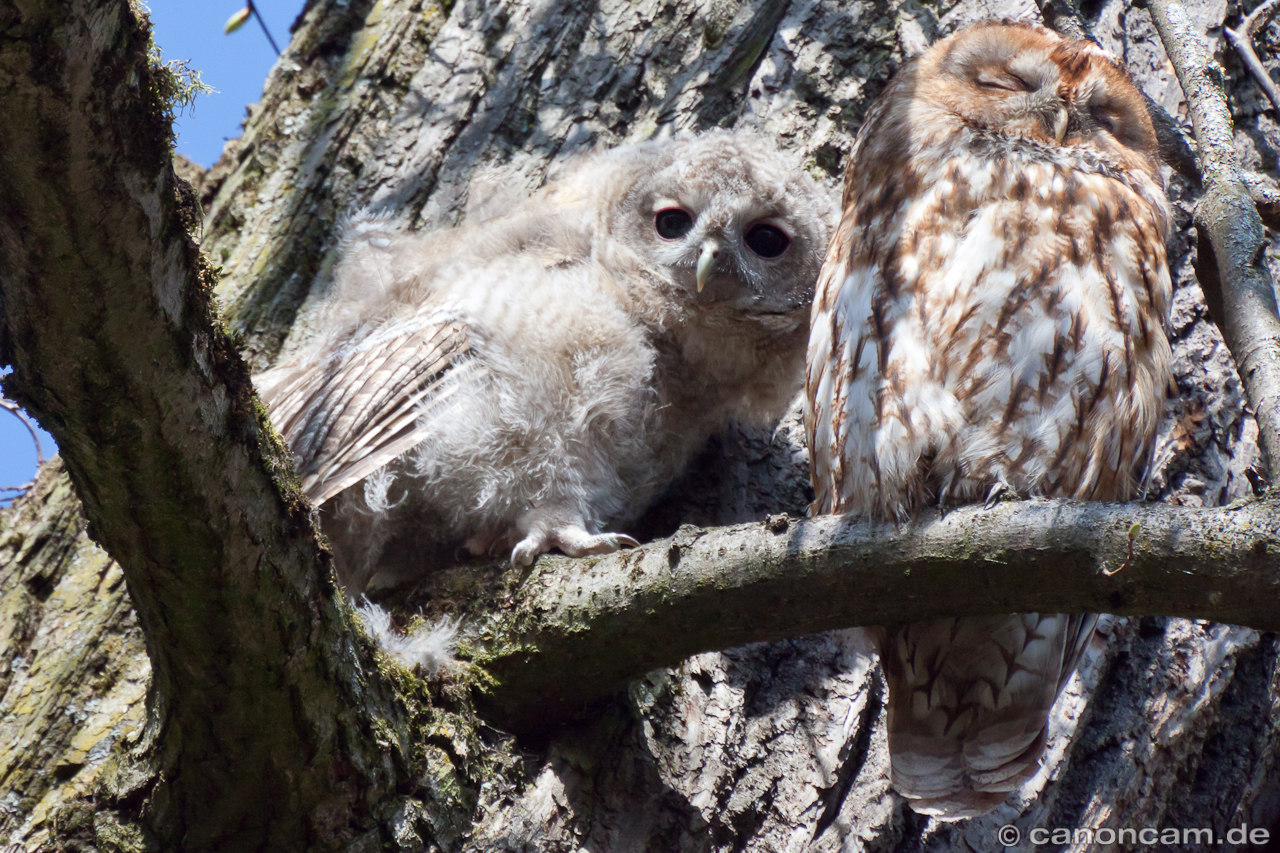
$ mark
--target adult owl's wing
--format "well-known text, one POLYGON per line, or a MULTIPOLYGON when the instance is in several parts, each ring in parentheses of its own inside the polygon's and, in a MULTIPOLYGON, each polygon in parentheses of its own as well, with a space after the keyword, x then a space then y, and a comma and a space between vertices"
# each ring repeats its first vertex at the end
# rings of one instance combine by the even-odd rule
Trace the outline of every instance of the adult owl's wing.
POLYGON ((848 209, 831 242, 816 285, 806 363, 804 406, 806 431, 811 455, 811 481, 816 496, 810 507, 810 515, 845 512, 850 509, 847 459, 866 454, 856 445, 868 439, 869 431, 849 430, 852 422, 850 407, 859 401, 854 387, 860 380, 865 383, 867 374, 863 356, 875 351, 875 346, 868 346, 871 331, 866 311, 849 311, 849 294, 868 272, 865 268, 850 270, 851 236, 860 229, 855 210, 848 209))
POLYGON ((467 327, 458 320, 409 324, 305 362, 285 365, 264 375, 259 382, 273 422, 291 447, 304 492, 318 506, 426 439, 426 415, 464 384, 476 380, 483 368, 474 360, 467 327))

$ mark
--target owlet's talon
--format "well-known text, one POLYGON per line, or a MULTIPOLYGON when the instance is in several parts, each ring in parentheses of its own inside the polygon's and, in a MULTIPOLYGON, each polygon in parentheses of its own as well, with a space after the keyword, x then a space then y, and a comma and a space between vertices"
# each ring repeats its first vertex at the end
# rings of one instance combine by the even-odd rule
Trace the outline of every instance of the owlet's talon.
POLYGON ((613 553, 623 547, 636 547, 640 544, 633 538, 624 534, 609 533, 591 534, 581 527, 565 527, 555 532, 552 537, 555 546, 568 556, 579 557, 613 553))
POLYGON ((548 550, 543 541, 530 536, 516 545, 511 554, 511 565, 524 568, 532 565, 538 555, 548 550))

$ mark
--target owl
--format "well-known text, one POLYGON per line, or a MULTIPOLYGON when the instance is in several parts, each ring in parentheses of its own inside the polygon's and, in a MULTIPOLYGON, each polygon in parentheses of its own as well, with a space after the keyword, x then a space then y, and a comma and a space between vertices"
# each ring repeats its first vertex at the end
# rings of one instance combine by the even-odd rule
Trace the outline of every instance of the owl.
MULTIPOLYGON (((1001 493, 1108 501, 1131 499, 1140 488, 1170 380, 1170 347, 1164 332, 1172 293, 1164 244, 1169 218, 1153 129, 1139 91, 1113 58, 1094 44, 1066 40, 1036 24, 983 23, 955 33, 900 70, 866 117, 846 166, 842 215, 819 276, 807 358, 805 412, 815 498, 811 511, 907 522, 928 505, 989 501, 1001 493)), ((888 729, 892 782, 918 812, 949 817, 971 816, 993 808, 1037 771, 1050 710, 1092 632, 1095 617, 1043 613, 947 619, 873 629, 889 688, 888 729)))
POLYGON ((359 217, 347 226, 328 304, 313 342, 257 379, 272 419, 291 447, 304 491, 322 510, 321 524, 333 545, 340 579, 349 592, 413 578, 462 550, 470 554, 506 554, 520 567, 553 548, 572 556, 606 553, 637 542, 620 531, 637 517, 727 420, 765 423, 780 416, 802 386, 806 322, 835 210, 825 191, 756 135, 715 131, 704 135, 623 147, 586 158, 526 201, 477 223, 434 233, 398 234, 376 218, 359 217))

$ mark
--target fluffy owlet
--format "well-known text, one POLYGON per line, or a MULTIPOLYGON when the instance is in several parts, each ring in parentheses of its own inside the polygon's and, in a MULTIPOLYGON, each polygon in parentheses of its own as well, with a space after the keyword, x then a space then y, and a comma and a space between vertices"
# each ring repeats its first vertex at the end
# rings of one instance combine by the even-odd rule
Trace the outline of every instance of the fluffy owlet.
POLYGON ((424 571, 461 546, 473 553, 503 552, 520 565, 553 548, 574 556, 609 552, 635 541, 615 531, 633 521, 728 419, 765 422, 782 414, 802 382, 805 325, 834 207, 816 183, 755 136, 722 132, 622 148, 581 160, 568 175, 509 211, 450 231, 398 236, 369 218, 349 225, 321 333, 310 347, 258 378, 275 424, 290 443, 305 492, 323 509, 322 524, 334 545, 341 579, 349 591, 360 591, 376 573, 389 583, 424 571))
MULTIPOLYGON (((946 38, 899 72, 867 116, 846 166, 842 218, 827 254, 813 308, 805 396, 816 513, 853 512, 874 518, 907 520, 927 504, 977 502, 1006 490, 1025 495, 1113 501, 1134 497, 1148 461, 1170 377, 1170 347, 1163 331, 1171 295, 1164 242, 1169 215, 1158 164, 1156 138, 1141 95, 1117 61, 1095 45, 1063 39, 1038 25, 984 23, 946 38)), ((946 619, 874 630, 889 686, 888 724, 893 784, 920 812, 956 817, 986 812, 1037 771, 1051 707, 1093 629, 1093 617, 1020 613, 1003 617, 946 619)))

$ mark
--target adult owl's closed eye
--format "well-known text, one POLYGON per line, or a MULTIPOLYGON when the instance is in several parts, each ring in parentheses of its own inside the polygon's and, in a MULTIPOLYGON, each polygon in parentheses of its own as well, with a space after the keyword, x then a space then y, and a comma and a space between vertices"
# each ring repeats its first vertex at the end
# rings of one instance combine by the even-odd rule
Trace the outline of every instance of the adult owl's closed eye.
POLYGON ((305 491, 324 510, 323 527, 335 545, 339 572, 349 590, 358 591, 379 571, 389 580, 424 571, 461 545, 475 553, 502 550, 522 565, 554 547, 574 556, 610 551, 634 541, 607 528, 629 524, 659 494, 712 434, 730 418, 765 422, 780 415, 801 385, 806 320, 833 207, 816 184, 755 136, 716 131, 703 136, 618 149, 576 163, 567 177, 506 212, 460 229, 421 235, 391 234, 374 219, 349 225, 328 314, 313 345, 258 379, 273 419, 292 447, 305 491))
MULTIPOLYGON (((1168 219, 1152 127, 1140 94, 1113 58, 1092 44, 1068 41, 1038 26, 987 23, 968 28, 937 44, 898 74, 867 116, 847 164, 843 217, 827 255, 814 304, 806 381, 806 423, 813 455, 814 512, 855 512, 881 519, 908 519, 927 504, 980 501, 998 492, 1120 501, 1134 496, 1150 454, 1169 378, 1170 348, 1163 331, 1171 290, 1163 243, 1168 219)), ((879 629, 875 632, 889 686, 889 738, 893 783, 919 811, 956 817, 986 811, 1036 772, 1045 741, 1048 712, 1092 631, 1093 617, 1022 613, 1006 617, 950 619, 879 629)))

